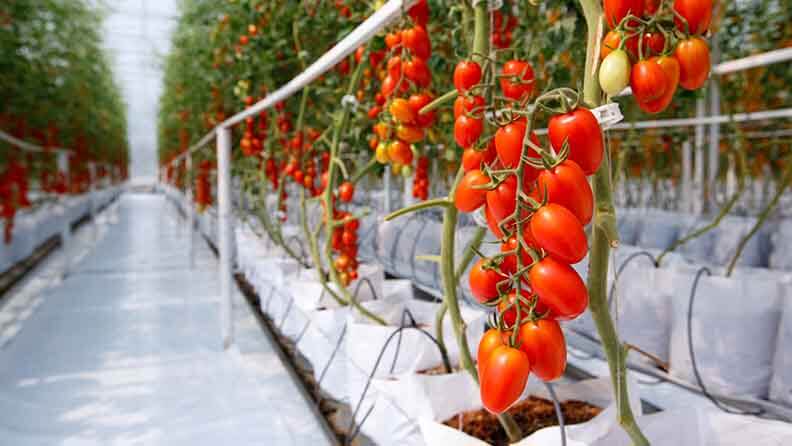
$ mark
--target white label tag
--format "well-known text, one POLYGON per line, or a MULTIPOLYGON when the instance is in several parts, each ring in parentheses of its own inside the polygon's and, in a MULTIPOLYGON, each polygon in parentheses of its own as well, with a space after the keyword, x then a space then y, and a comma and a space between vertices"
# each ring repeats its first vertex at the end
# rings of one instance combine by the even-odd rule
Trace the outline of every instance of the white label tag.
POLYGON ((621 112, 619 104, 615 102, 613 102, 595 108, 591 110, 594 114, 600 124, 601 128, 605 130, 622 121, 625 118, 621 112))
POLYGON ((356 111, 359 103, 354 95, 346 95, 342 97, 341 104, 342 106, 347 107, 347 106, 351 108, 353 112, 356 111))

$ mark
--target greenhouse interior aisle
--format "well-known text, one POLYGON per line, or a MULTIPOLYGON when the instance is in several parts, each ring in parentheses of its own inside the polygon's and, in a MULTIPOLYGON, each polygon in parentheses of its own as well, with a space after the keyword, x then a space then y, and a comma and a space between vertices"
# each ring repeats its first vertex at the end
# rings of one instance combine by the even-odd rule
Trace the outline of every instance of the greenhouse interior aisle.
POLYGON ((170 445, 329 444, 327 437, 239 293, 235 303, 236 345, 224 352, 221 345, 216 259, 204 241, 194 234, 195 264, 189 268, 187 227, 162 195, 124 194, 115 209, 106 210, 93 225, 87 225, 77 232, 66 256, 73 261, 66 279, 60 282, 56 275, 62 253, 49 257, 28 280, 3 301, 0 323, 14 322, 13 336, 0 339, 0 413, 0 445, 54 445, 165 444, 170 445), (77 250, 87 245, 91 251, 80 260, 77 250), (13 317, 20 308, 28 308, 24 317, 13 317))

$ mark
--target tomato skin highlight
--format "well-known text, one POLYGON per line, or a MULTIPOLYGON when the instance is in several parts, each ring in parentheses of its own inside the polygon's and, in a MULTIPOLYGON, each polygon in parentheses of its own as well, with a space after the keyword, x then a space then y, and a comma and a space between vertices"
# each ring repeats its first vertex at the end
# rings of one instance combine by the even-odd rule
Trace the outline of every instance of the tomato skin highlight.
POLYGON ((584 312, 588 304, 589 297, 587 288, 578 274, 571 266, 548 256, 543 259, 531 268, 529 275, 532 290, 539 298, 539 308, 549 310, 549 317, 558 320, 572 320, 584 312))
POLYGON ((543 206, 531 217, 530 224, 531 231, 537 243, 553 257, 568 264, 578 263, 585 257, 588 251, 587 239, 583 227, 577 217, 565 207, 554 203, 549 203, 543 206))
POLYGON ((481 171, 477 169, 466 173, 460 182, 455 192, 454 202, 458 210, 465 212, 470 212, 474 211, 483 205, 486 200, 486 189, 474 189, 473 186, 482 186, 488 184, 490 181, 489 177, 481 171))
POLYGON ((576 109, 565 114, 556 115, 550 118, 548 125, 548 137, 553 148, 559 152, 562 148, 565 140, 569 146, 569 154, 568 158, 578 164, 587 176, 593 174, 599 167, 602 161, 604 153, 604 148, 602 132, 599 123, 591 111, 582 107, 577 107, 576 109))
POLYGON ((485 267, 486 263, 486 259, 480 259, 472 266, 469 276, 469 283, 473 296, 482 304, 491 301, 499 296, 498 283, 506 279, 505 277, 501 276, 496 268, 489 269, 485 267))
POLYGON ((531 367, 531 372, 540 379, 547 382, 556 380, 562 376, 565 371, 567 362, 567 354, 565 340, 563 333, 558 322, 551 319, 543 319, 533 322, 527 322, 521 325, 518 335, 520 342, 519 347, 528 357, 531 367))
MULTIPOLYGON (((674 0, 673 6, 673 10, 686 20, 688 25, 690 34, 700 35, 705 33, 710 25, 712 14, 713 4, 712 0, 674 0)), ((684 23, 680 18, 675 16, 675 25, 678 30, 685 32, 686 30, 684 23)))
POLYGON ((574 161, 566 160, 552 169, 541 171, 537 179, 536 195, 540 202, 546 194, 549 203, 556 203, 566 208, 576 216, 582 225, 586 225, 591 221, 593 214, 593 193, 582 169, 574 161))
POLYGON ((530 372, 530 363, 526 354, 518 349, 504 345, 493 348, 482 368, 480 388, 482 402, 485 408, 491 412, 498 414, 504 412, 517 401, 525 388, 530 372))
POLYGON ((703 86, 707 79, 709 74, 711 65, 709 49, 707 44, 701 37, 694 37, 679 42, 674 53, 674 57, 679 61, 680 73, 679 83, 685 90, 694 90, 703 86))

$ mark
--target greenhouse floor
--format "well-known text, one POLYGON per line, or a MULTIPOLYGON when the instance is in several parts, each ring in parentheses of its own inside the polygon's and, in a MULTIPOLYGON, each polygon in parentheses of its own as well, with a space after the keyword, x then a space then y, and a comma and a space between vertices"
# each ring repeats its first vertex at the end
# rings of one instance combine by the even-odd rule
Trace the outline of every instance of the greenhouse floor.
POLYGON ((66 248, 53 253, 0 302, 0 445, 216 445, 220 444, 251 445, 331 444, 322 426, 241 295, 237 294, 234 311, 236 344, 227 352, 221 346, 216 258, 199 235, 194 235, 194 267, 188 260, 189 231, 162 195, 125 194, 93 223, 80 228, 66 248), (64 259, 69 259, 68 273, 62 278, 64 259))

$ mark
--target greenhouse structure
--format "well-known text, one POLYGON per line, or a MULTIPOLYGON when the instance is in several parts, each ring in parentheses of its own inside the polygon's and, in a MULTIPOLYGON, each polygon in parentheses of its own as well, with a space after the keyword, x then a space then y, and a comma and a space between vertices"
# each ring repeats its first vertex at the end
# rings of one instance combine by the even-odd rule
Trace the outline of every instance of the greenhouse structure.
POLYGON ((499 446, 792 446, 792 0, 5 0, 0 9, 0 446, 188 445, 499 446))

